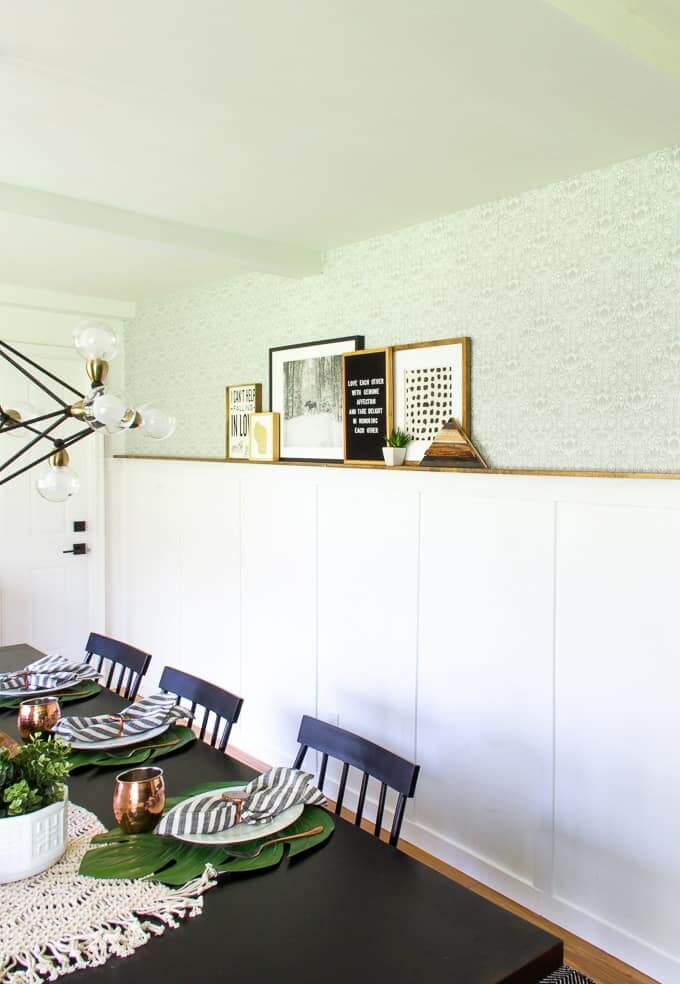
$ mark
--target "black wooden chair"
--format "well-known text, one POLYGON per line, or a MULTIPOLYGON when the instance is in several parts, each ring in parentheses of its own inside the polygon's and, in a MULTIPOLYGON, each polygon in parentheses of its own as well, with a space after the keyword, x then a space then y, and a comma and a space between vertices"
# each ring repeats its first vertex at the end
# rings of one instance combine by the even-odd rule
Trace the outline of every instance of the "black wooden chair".
POLYGON ((128 700, 135 700, 142 679, 146 673, 151 660, 151 655, 120 641, 95 633, 91 633, 86 644, 86 662, 95 664, 100 673, 107 673, 105 687, 128 700), (114 672, 119 668, 115 684, 114 682, 114 672))
POLYGON ((380 837, 388 787, 399 793, 389 838, 390 845, 396 846, 399 839, 407 799, 414 797, 420 767, 386 749, 348 731, 305 715, 302 719, 298 736, 300 747, 294 763, 294 768, 301 768, 307 751, 311 748, 322 753, 321 763, 317 786, 323 790, 329 756, 343 762, 336 800, 335 815, 340 814, 345 793, 349 767, 354 766, 363 772, 354 825, 361 824, 367 793, 369 778, 377 779, 381 783, 374 830, 375 836, 380 837))
POLYGON ((191 713, 196 723, 197 707, 202 707, 204 711, 199 734, 200 740, 207 740, 205 736, 211 711, 214 715, 214 724, 209 742, 211 747, 217 747, 221 753, 225 751, 232 727, 238 720, 243 703, 243 699, 200 678, 171 667, 165 667, 159 683, 160 689, 165 693, 171 693, 177 696, 177 705, 182 706, 182 698, 191 702, 191 713), (222 727, 222 735, 217 746, 220 727, 222 727))

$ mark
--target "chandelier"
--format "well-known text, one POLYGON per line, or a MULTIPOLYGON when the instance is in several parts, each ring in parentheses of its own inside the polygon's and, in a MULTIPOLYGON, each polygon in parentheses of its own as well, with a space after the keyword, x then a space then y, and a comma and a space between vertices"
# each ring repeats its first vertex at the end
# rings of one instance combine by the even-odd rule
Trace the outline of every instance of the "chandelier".
MULTIPOLYGON (((0 357, 39 388, 57 408, 44 412, 24 403, 4 406, 0 399, 0 437, 12 435, 26 440, 23 446, 15 451, 10 447, 10 456, 0 463, 0 486, 41 464, 48 463, 36 480, 37 492, 49 502, 63 502, 79 490, 80 480, 70 464, 68 449, 97 431, 111 435, 135 429, 156 440, 162 440, 171 436, 175 428, 175 419, 149 403, 136 409, 128 407, 125 400, 106 388, 109 363, 117 354, 118 340, 114 331, 104 322, 84 321, 74 329, 74 345, 86 362, 86 371, 90 381, 89 392, 83 393, 0 339, 0 357), (34 450, 40 453, 34 460, 28 460, 34 450), (74 431, 73 422, 85 425, 74 431)), ((0 447, 9 445, 0 439, 0 447)))

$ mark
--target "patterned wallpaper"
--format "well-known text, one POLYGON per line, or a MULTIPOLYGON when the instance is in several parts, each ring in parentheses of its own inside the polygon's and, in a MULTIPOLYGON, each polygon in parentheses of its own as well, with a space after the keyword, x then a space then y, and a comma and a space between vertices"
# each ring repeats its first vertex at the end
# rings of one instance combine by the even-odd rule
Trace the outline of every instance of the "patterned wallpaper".
POLYGON ((206 456, 224 454, 224 385, 261 380, 267 389, 268 347, 348 334, 364 333, 368 347, 461 335, 472 338, 472 417, 474 438, 492 466, 567 469, 680 470, 680 148, 672 148, 509 199, 497 201, 392 234, 329 252, 324 274, 296 281, 267 275, 250 275, 143 304, 126 335, 126 371, 131 398, 154 398, 178 414, 178 430, 172 439, 159 445, 132 435, 127 441, 130 452, 206 456))

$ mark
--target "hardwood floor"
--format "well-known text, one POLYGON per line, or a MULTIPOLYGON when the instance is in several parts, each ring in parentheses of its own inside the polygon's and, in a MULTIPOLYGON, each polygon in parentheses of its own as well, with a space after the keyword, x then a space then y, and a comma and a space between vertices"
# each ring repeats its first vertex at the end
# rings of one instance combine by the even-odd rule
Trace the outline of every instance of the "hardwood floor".
MULTIPOLYGON (((597 984, 656 984, 660 983, 557 925, 479 882, 430 854, 402 839, 399 843, 399 849, 422 863, 507 910, 562 939, 565 951, 565 961, 569 966, 592 979, 597 984)), ((253 768, 264 771, 272 767, 239 749, 229 746, 227 752, 253 768)), ((346 820, 354 821, 354 815, 344 807, 340 813, 346 820)), ((373 832, 369 821, 364 820, 361 825, 363 829, 373 832)), ((388 841, 388 832, 383 830, 383 840, 388 841)), ((333 800, 328 803, 334 809, 333 800)))

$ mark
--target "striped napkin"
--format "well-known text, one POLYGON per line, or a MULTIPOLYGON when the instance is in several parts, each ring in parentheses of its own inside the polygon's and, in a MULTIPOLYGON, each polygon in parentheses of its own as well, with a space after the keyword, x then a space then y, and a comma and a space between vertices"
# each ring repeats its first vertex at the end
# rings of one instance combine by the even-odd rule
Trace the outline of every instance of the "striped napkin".
POLYGON ((147 732, 165 725, 170 725, 181 719, 191 718, 191 713, 185 708, 178 707, 175 703, 176 698, 171 694, 156 694, 145 698, 128 706, 119 715, 73 716, 63 717, 54 727, 52 731, 67 741, 90 742, 94 743, 115 738, 137 735, 141 737, 147 732))
POLYGON ((55 687, 78 683, 84 680, 97 680, 101 673, 93 666, 84 662, 77 662, 58 654, 52 654, 41 658, 28 665, 24 670, 5 673, 0 674, 0 692, 24 690, 29 691, 50 689, 55 687))
POLYGON ((327 801, 324 794, 312 784, 313 774, 289 768, 275 768, 251 781, 238 795, 239 802, 223 798, 230 796, 229 790, 213 793, 178 804, 164 816, 154 832, 159 835, 180 836, 187 834, 209 834, 223 831, 239 822, 251 824, 265 823, 289 807, 301 803, 307 805, 321 805, 327 801))

